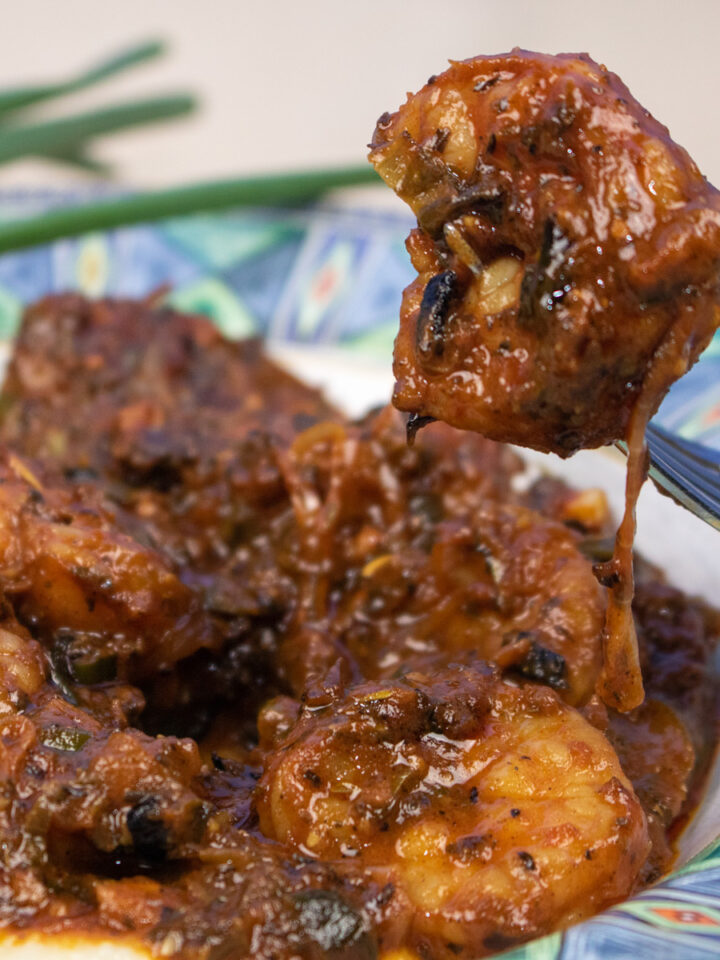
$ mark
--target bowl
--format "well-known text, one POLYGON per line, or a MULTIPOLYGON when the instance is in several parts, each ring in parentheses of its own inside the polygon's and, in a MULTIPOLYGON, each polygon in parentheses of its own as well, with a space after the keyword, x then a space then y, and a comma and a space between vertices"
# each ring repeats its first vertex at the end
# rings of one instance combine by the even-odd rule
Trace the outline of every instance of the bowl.
MULTIPOLYGON (((0 361, 7 356, 24 304, 48 293, 75 289, 92 297, 115 295, 139 298, 168 285, 168 300, 179 309, 207 314, 228 337, 264 336, 273 355, 309 382, 322 386, 336 403, 354 416, 389 398, 392 381, 390 363, 401 292, 413 275, 403 244, 411 222, 405 215, 321 206, 307 209, 235 211, 224 215, 199 216, 90 235, 0 257, 0 361)), ((585 960, 618 958, 702 960, 720 955, 720 761, 716 760, 697 811, 678 841, 677 869, 656 885, 588 921, 504 954, 515 960, 585 960)), ((638 510, 638 550, 668 572, 672 583, 712 602, 719 595, 716 569, 717 533, 646 484, 638 510)), ((694 370, 671 390, 655 419, 664 427, 720 449, 720 337, 716 337, 694 370)), ((559 473, 574 485, 604 487, 618 517, 623 503, 624 463, 615 451, 585 451, 568 461, 524 452, 533 468, 559 473)), ((77 940, 5 941, 2 956, 27 959, 83 955, 77 940)), ((71 195, 0 195, 0 212, 6 215, 74 199, 71 195)), ((109 942, 87 947, 94 957, 111 959, 145 955, 109 942)))

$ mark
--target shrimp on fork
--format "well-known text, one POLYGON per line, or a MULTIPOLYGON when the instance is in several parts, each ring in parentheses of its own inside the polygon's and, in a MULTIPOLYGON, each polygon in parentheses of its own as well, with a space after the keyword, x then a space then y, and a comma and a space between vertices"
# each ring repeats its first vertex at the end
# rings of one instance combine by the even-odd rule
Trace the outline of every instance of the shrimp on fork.
POLYGON ((508 54, 453 62, 394 113, 378 120, 369 158, 385 181, 409 204, 419 220, 407 243, 418 277, 405 292, 395 353, 395 405, 421 417, 430 416, 496 439, 565 455, 622 438, 644 385, 656 366, 653 412, 669 385, 693 363, 717 327, 720 250, 720 194, 705 179, 688 155, 632 96, 621 80, 585 55, 550 56, 515 50, 508 54))

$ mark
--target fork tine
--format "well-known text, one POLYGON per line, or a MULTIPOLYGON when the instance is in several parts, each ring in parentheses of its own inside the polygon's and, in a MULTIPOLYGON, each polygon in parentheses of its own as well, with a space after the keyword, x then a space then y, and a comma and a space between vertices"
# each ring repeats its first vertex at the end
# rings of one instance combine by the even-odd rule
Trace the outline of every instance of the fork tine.
POLYGON ((652 424, 648 427, 647 439, 650 456, 650 474, 657 484, 679 502, 714 527, 720 530, 720 458, 715 452, 691 441, 686 441, 652 424))
POLYGON ((711 459, 715 451, 706 450, 699 445, 668 434, 655 428, 649 428, 648 439, 654 459, 672 468, 689 483, 699 488, 709 497, 717 497, 720 492, 720 462, 711 459))
POLYGON ((651 458, 655 465, 667 472, 672 471, 684 485, 697 491, 710 498, 717 496, 720 477, 720 472, 716 466, 702 463, 685 454, 683 450, 672 444, 668 444, 650 436, 649 443, 651 454, 651 458))
POLYGON ((688 457, 694 461, 698 467, 715 475, 720 468, 720 452, 695 441, 684 438, 651 422, 647 429, 647 435, 657 442, 680 453, 684 458, 688 457))

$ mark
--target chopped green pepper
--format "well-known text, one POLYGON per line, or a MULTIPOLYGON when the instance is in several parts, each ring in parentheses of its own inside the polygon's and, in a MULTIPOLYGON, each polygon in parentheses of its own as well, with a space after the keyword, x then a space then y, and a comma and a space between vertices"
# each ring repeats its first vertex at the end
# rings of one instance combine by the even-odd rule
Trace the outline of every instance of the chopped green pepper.
POLYGON ((85 685, 91 685, 110 681, 115 679, 117 674, 117 656, 113 654, 84 653, 76 658, 70 654, 70 672, 75 682, 85 685))
POLYGON ((75 752, 81 749, 90 738, 90 733, 79 728, 74 728, 70 727, 66 728, 55 725, 51 725, 42 731, 40 737, 41 741, 44 745, 57 750, 69 752, 75 752))

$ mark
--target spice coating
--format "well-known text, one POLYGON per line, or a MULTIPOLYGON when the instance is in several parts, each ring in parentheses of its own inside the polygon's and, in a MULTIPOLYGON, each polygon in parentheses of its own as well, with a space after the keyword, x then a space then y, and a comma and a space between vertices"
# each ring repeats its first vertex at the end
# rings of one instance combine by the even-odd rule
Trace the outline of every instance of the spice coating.
POLYGON ((428 415, 499 440, 566 455, 625 437, 631 412, 649 379, 653 380, 652 414, 671 383, 692 365, 718 325, 718 267, 720 263, 720 195, 704 178, 688 155, 632 96, 621 80, 585 55, 550 56, 517 50, 453 63, 393 113, 379 118, 369 158, 385 181, 409 204, 419 221, 407 244, 418 278, 405 290, 394 360, 396 406, 419 416, 428 415))
POLYGON ((0 923, 11 930, 67 931, 135 940, 163 957, 368 960, 402 950, 417 958, 477 957, 576 921, 658 876, 672 861, 672 831, 702 779, 714 739, 716 698, 710 666, 719 616, 664 584, 658 573, 647 567, 635 608, 648 703, 625 717, 604 708, 592 691, 598 673, 605 599, 591 568, 602 557, 611 519, 600 491, 577 492, 550 478, 527 484, 517 455, 492 441, 431 423, 408 449, 402 417, 389 407, 351 424, 313 392, 277 369, 254 344, 228 344, 205 320, 140 303, 86 301, 72 295, 48 300, 27 311, 2 396, 0 484, 0 742, 0 923))

